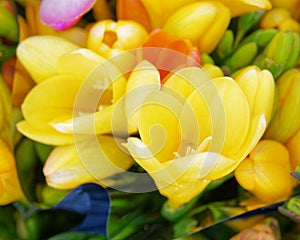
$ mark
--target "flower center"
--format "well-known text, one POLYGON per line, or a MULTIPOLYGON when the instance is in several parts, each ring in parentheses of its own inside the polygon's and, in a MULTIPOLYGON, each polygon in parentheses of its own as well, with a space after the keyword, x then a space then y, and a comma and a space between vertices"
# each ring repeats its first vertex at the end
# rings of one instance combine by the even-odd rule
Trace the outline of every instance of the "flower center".
POLYGON ((116 33, 112 31, 105 31, 103 38, 103 42, 111 48, 112 48, 114 44, 118 39, 118 37, 116 33))

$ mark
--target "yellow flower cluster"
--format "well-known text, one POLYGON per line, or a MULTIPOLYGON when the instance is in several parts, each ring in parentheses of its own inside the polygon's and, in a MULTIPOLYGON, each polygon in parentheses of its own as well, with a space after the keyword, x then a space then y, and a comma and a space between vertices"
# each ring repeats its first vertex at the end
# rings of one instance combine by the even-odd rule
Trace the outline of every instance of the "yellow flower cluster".
MULTIPOLYGON (((273 2, 282 8, 272 8, 268 0, 254 1, 201 1, 197 0, 159 1, 141 0, 132 5, 132 1, 121 0, 117 2, 117 22, 110 19, 97 21, 84 27, 76 27, 60 32, 42 25, 37 16, 38 2, 26 2, 26 20, 20 17, 21 39, 17 49, 17 69, 14 79, 16 86, 12 95, 12 101, 21 107, 24 119, 17 124, 18 130, 25 136, 35 141, 55 146, 48 158, 43 170, 48 184, 56 188, 70 189, 87 182, 95 182, 105 186, 110 185, 109 177, 127 171, 133 164, 137 164, 152 177, 160 193, 168 198, 170 206, 175 208, 186 203, 204 190, 208 184, 233 172, 240 185, 264 203, 282 200, 289 196, 295 183, 288 174, 299 164, 300 109, 300 70, 291 65, 278 79, 268 70, 252 65, 246 66, 229 75, 224 74, 219 66, 205 62, 202 67, 187 64, 161 70, 159 66, 172 66, 172 55, 173 51, 157 51, 161 43, 177 43, 176 48, 181 49, 194 47, 202 54, 210 54, 216 49, 227 29, 231 19, 246 13, 262 10, 267 11, 260 23, 262 28, 275 28, 281 31, 290 31, 299 34, 299 24, 294 18, 292 7, 273 2), (152 39, 153 49, 151 54, 138 50, 150 37, 150 31, 159 28, 173 37, 152 39), (186 41, 180 48, 178 39, 186 41), (134 7, 140 14, 131 14, 134 7), (101 148, 101 154, 94 150, 101 148)), ((272 49, 268 49, 268 58, 272 58, 272 49)), ((189 60, 191 56, 183 56, 189 60)))

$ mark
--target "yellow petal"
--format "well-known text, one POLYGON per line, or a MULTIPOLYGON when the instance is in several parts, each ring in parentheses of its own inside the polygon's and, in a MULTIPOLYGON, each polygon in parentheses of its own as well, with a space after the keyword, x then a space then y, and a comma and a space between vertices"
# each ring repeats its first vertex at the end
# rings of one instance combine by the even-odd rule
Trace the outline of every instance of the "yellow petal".
POLYGON ((290 158, 291 163, 292 171, 296 171, 295 170, 298 165, 300 165, 300 157, 299 159, 300 153, 300 129, 298 129, 297 133, 292 137, 290 138, 286 144, 287 149, 289 150, 290 158))
POLYGON ((17 127, 18 131, 22 133, 25 136, 35 141, 49 145, 62 145, 74 143, 73 134, 68 134, 60 132, 55 129, 50 125, 45 125, 41 127, 34 126, 25 121, 20 121, 22 122, 17 123, 17 127))
POLYGON ((43 172, 46 178, 47 184, 55 188, 64 189, 71 189, 76 187, 79 185, 89 182, 96 182, 96 179, 91 175, 82 162, 78 156, 77 151, 75 145, 67 145, 58 147, 57 147, 52 151, 47 160, 44 166, 43 172))
POLYGON ((52 126, 59 131, 65 133, 74 133, 97 134, 112 133, 114 127, 114 133, 118 135, 127 135, 127 125, 125 128, 123 123, 127 124, 124 113, 124 101, 120 100, 125 91, 126 83, 126 79, 115 66, 108 61, 105 61, 95 68, 82 83, 82 85, 77 90, 77 95, 72 107, 73 114, 63 121, 52 121, 52 126))
POLYGON ((156 67, 147 61, 142 61, 134 68, 128 80, 126 87, 126 93, 124 97, 125 99, 125 110, 126 114, 129 124, 128 128, 129 133, 136 133, 138 129, 139 114, 139 110, 143 105, 145 98, 152 92, 160 89, 160 77, 159 72, 156 67))
POLYGON ((105 61, 107 60, 89 49, 81 48, 80 49, 70 52, 63 54, 58 58, 57 63, 57 72, 60 74, 73 75, 78 77, 79 78, 83 78, 87 76, 94 68, 105 61))
POLYGON ((86 47, 86 45, 88 34, 88 30, 85 28, 76 27, 72 27, 72 28, 62 31, 57 31, 56 33, 57 35, 66 39, 76 44, 81 47, 86 47))
POLYGON ((29 92, 22 105, 22 112, 25 120, 31 124, 37 127, 42 127, 52 122, 61 121, 71 118, 73 113, 73 107, 75 100, 76 95, 81 85, 81 81, 71 76, 61 76, 55 76, 37 85, 29 92))
POLYGON ((128 169, 133 164, 133 160, 124 150, 122 145, 121 145, 124 140, 104 135, 97 138, 86 139, 86 140, 80 143, 78 141, 76 145, 70 145, 58 147, 55 148, 47 160, 43 170, 48 184, 53 187, 66 189, 75 187, 81 184, 89 182, 95 182, 106 185, 107 182, 103 179, 128 169))
POLYGON ((240 159, 241 162, 249 153, 255 146, 262 137, 266 129, 267 125, 267 123, 264 115, 258 115, 256 116, 251 118, 250 121, 248 132, 247 136, 243 143, 242 147, 235 153, 237 154, 232 157, 235 159, 240 159))
POLYGON ((116 48, 122 47, 122 49, 127 50, 134 49, 138 47, 144 42, 145 42, 148 36, 147 32, 142 25, 137 22, 128 20, 119 20, 116 28, 117 38, 118 36, 118 41, 114 43, 113 47, 118 47, 116 48))
POLYGON ((177 99, 171 95, 162 91, 154 91, 153 93, 146 97, 145 101, 143 105, 140 110, 139 117, 139 131, 142 141, 148 146, 150 150, 157 159, 162 162, 170 160, 174 157, 174 152, 177 152, 180 146, 181 138, 181 132, 179 118, 182 107, 182 103, 177 99))
POLYGON ((270 10, 272 6, 270 2, 271 1, 265 0, 220 0, 220 2, 224 3, 230 10, 232 19, 233 18, 239 16, 246 13, 253 12, 260 10, 270 10))
POLYGON ((22 193, 17 174, 15 162, 12 152, 7 144, 0 138, 0 205, 5 205, 17 200, 18 200, 22 197, 22 193))
POLYGON ((210 53, 214 50, 224 34, 229 25, 230 21, 230 14, 228 8, 222 5, 218 6, 217 6, 216 12, 215 14, 216 21, 212 22, 210 27, 206 30, 204 35, 202 35, 197 45, 199 52, 204 53, 210 53))
POLYGON ((200 68, 196 67, 187 67, 179 70, 175 72, 169 77, 162 87, 161 90, 170 94, 182 101, 184 102, 192 92, 196 89, 201 88, 201 86, 206 84, 207 81, 211 81, 207 73, 200 68))
POLYGON ((14 169, 14 170, 0 174, 0 205, 5 205, 21 199, 23 195, 18 179, 18 175, 16 169, 14 169))
POLYGON ((185 5, 197 1, 195 0, 179 0, 175 1, 171 0, 160 1, 156 0, 141 0, 141 1, 145 7, 149 15, 153 29, 156 28, 161 28, 169 16, 176 10, 185 5))
POLYGON ((59 57, 64 53, 74 51, 80 47, 62 38, 57 37, 53 36, 33 36, 26 39, 19 44, 17 48, 17 56, 20 61, 32 77, 37 83, 49 77, 53 76, 56 72, 56 64, 59 57))
POLYGON ((45 143, 54 145, 59 144, 64 144, 71 141, 72 143, 72 136, 64 136, 64 134, 58 132, 50 125, 53 123, 61 122, 67 119, 71 119, 73 114, 73 109, 76 95, 81 84, 81 81, 71 76, 55 76, 48 79, 35 86, 28 94, 22 105, 22 112, 25 120, 17 125, 18 128, 24 135, 36 140, 39 140, 45 143), (60 141, 59 138, 63 138, 60 141))
POLYGON ((204 152, 206 153, 198 154, 196 156, 197 160, 200 167, 199 176, 202 179, 212 180, 216 180, 221 178, 229 174, 237 167, 239 162, 235 160, 224 157, 223 155, 211 152, 204 152))
POLYGON ((10 123, 11 119, 11 94, 7 85, 4 81, 0 74, 0 94, 1 92, 0 99, 0 139, 3 138, 7 143, 11 144, 11 127, 10 123))
POLYGON ((132 63, 132 55, 124 53, 117 57, 110 60, 103 61, 98 58, 98 60, 95 59, 96 57, 89 54, 91 56, 86 56, 94 60, 99 61, 98 65, 88 74, 87 78, 85 78, 78 97, 82 100, 85 98, 90 98, 90 101, 94 106, 96 102, 99 106, 97 107, 109 105, 115 102, 122 97, 125 92, 126 84, 127 81, 123 74, 123 71, 128 71, 129 67, 132 63), (90 91, 96 91, 98 94, 91 98, 90 91), (129 61, 126 63, 122 63, 122 61, 129 61))
POLYGON ((254 66, 249 66, 235 73, 234 72, 234 77, 244 92, 248 102, 251 117, 250 122, 248 134, 239 153, 234 157, 240 159, 244 159, 253 148, 262 136, 266 129, 267 125, 270 121, 273 109, 273 104, 275 91, 275 87, 274 80, 272 75, 269 71, 265 70, 261 70, 254 66))
POLYGON ((191 95, 188 99, 187 104, 191 106, 197 117, 200 131, 200 142, 202 142, 204 138, 211 135, 212 139, 209 151, 219 153, 229 158, 233 157, 242 145, 248 133, 250 116, 247 100, 242 90, 234 80, 228 77, 213 78, 210 84, 207 84, 191 95), (201 109, 199 106, 200 103, 201 109))
POLYGON ((239 71, 238 73, 234 74, 234 78, 238 83, 244 92, 247 98, 250 110, 251 116, 264 115, 268 124, 270 122, 273 106, 275 87, 274 79, 271 73, 267 70, 261 70, 255 66, 249 66, 239 71))
POLYGON ((101 134, 112 133, 112 122, 114 114, 115 109, 115 105, 111 105, 93 113, 81 114, 81 116, 68 119, 69 120, 63 121, 53 122, 52 125, 56 130, 62 133, 70 134, 74 133, 81 134, 101 134))
MULTIPOLYGON (((212 104, 210 109, 212 113, 215 118, 213 121, 213 141, 215 141, 215 138, 223 138, 221 132, 225 130, 225 134, 224 138, 222 154, 227 157, 231 158, 232 154, 241 146, 248 133, 250 117, 249 106, 246 98, 243 92, 236 82, 230 78, 223 77, 219 78, 211 79, 216 85, 222 101, 222 107, 221 111, 225 111, 220 113, 220 109, 212 104), (221 120, 225 113, 225 123, 223 126, 222 120, 221 120), (220 114, 218 120, 218 113, 220 114), (224 127, 224 130, 221 128, 224 127)), ((216 143, 216 147, 218 146, 216 143)))
POLYGON ((6 142, 2 141, 4 140, 0 138, 0 158, 1 163, 0 166, 0 173, 6 172, 12 170, 15 166, 15 161, 13 157, 12 153, 9 147, 6 142))
POLYGON ((184 155, 188 148, 196 150, 202 141, 208 137, 211 137, 213 132, 213 125, 212 118, 211 114, 213 114, 210 109, 212 104, 214 104, 213 99, 217 91, 214 85, 210 79, 206 84, 202 84, 201 88, 193 91, 187 99, 183 106, 182 111, 180 117, 180 122, 182 126, 182 142, 181 146, 184 148, 179 150, 180 155, 184 155), (203 96, 202 89, 207 95, 203 96))
POLYGON ((199 165, 197 161, 193 158, 181 158, 170 161, 163 163, 156 159, 151 152, 143 142, 136 138, 129 138, 127 143, 125 145, 132 155, 137 163, 141 166, 150 174, 154 181, 158 189, 162 195, 168 197, 169 202, 172 207, 176 208, 185 203, 189 201, 198 194, 204 190, 206 186, 210 183, 210 180, 202 179, 198 178, 199 172, 199 165))

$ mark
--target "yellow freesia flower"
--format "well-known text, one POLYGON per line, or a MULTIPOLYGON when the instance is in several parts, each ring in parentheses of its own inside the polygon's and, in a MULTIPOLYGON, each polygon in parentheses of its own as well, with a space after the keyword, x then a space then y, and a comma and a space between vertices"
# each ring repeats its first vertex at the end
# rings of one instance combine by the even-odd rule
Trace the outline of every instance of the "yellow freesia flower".
MULTIPOLYGON (((44 80, 35 86, 27 95, 22 105, 22 112, 24 117, 24 121, 20 122, 17 126, 20 132, 33 140, 52 145, 60 145, 73 143, 72 131, 69 132, 63 128, 63 122, 72 119, 75 101, 77 94, 87 75, 100 64, 105 59, 87 49, 80 49, 61 55, 57 62, 58 64, 54 71, 54 75, 44 80)), ((122 93, 126 79, 119 74, 121 76, 114 82, 113 87, 106 89, 101 89, 105 87, 105 76, 103 76, 102 82, 97 83, 92 90, 90 97, 99 94, 104 90, 107 92, 102 95, 102 99, 97 107, 101 109, 117 99, 122 93)), ((103 123, 101 133, 111 133, 110 125, 103 123)), ((111 72, 107 67, 107 77, 112 78, 116 76, 109 76, 109 72, 118 74, 118 70, 110 64, 111 72)), ((105 107, 103 112, 110 112, 105 107)), ((23 55, 19 53, 19 57, 22 59, 23 55)), ((40 70, 31 70, 35 72, 40 70)))
POLYGON ((161 194, 167 196, 171 206, 175 207, 187 202, 199 193, 213 180, 218 179, 232 172, 237 166, 248 154, 259 140, 266 128, 273 105, 274 81, 270 72, 253 67, 240 72, 235 75, 236 81, 228 77, 222 77, 211 79, 200 69, 191 67, 181 69, 168 78, 160 90, 156 90, 147 96, 139 111, 139 132, 141 139, 135 138, 129 138, 126 146, 134 158, 153 178, 161 194))
POLYGON ((235 176, 238 182, 241 186, 255 195, 259 199, 265 203, 271 203, 286 199, 291 193, 293 185, 293 180, 290 175, 291 169, 288 150, 278 141, 265 139, 259 142, 251 152, 249 156, 239 165, 235 171, 235 176))
MULTIPOLYGON (((61 188, 68 188, 90 180, 95 178, 92 175, 80 161, 75 146, 75 142, 73 134, 73 130, 69 132, 64 128, 64 122, 70 120, 73 122, 74 107, 77 95, 88 75, 106 60, 97 54, 88 49, 81 48, 61 38, 53 36, 34 36, 26 39, 19 45, 17 52, 18 59, 24 64, 28 72, 35 77, 37 84, 30 90, 21 106, 22 112, 24 119, 17 124, 17 128, 21 133, 29 138, 42 143, 57 146, 47 161, 45 169, 45 174, 47 179, 51 185, 61 188), (53 52, 51 61, 47 58, 49 49, 53 52), (43 42, 48 44, 47 53, 43 49, 43 42), (65 178, 60 177, 60 172, 67 172, 65 178), (35 61, 28 62, 33 55, 35 61), (43 65, 45 68, 38 68, 37 65, 43 65), (73 186, 70 182, 74 181, 73 186)), ((96 81, 91 89, 89 89, 89 98, 95 97, 97 101, 94 111, 101 110, 102 128, 100 134, 111 133, 111 127, 109 123, 110 118, 107 118, 110 109, 106 108, 123 95, 125 88, 126 79, 113 64, 107 62, 104 66, 93 74, 96 81), (107 78, 116 80, 109 85, 106 85, 107 78), (97 97, 101 94, 101 99, 97 97)), ((132 163, 132 158, 123 156, 118 169, 128 168, 132 163)), ((114 148, 114 142, 109 140, 108 145, 105 143, 106 148, 114 148)), ((105 174, 110 175, 116 173, 115 169, 110 170, 106 169, 105 174)), ((85 116, 85 111, 89 111, 87 103, 86 107, 81 108, 81 114, 85 116)), ((114 158, 116 163, 119 155, 115 154, 114 158)), ((95 161, 100 167, 102 162, 95 161)), ((122 151, 117 148, 114 152, 122 151)))

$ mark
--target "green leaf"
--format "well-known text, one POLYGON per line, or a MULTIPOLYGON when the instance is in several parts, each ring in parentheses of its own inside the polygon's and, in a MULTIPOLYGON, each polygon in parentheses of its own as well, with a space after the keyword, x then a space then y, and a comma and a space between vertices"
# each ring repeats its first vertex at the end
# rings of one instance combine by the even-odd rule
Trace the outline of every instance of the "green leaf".
POLYGON ((92 235, 83 233, 71 232, 67 232, 65 233, 59 234, 51 237, 47 240, 105 240, 107 239, 106 236, 96 235, 92 235))

